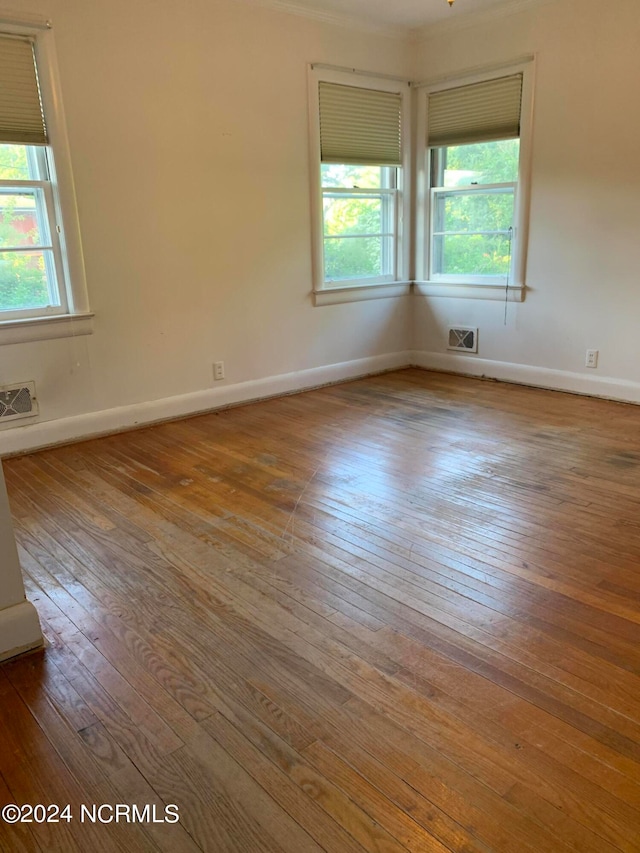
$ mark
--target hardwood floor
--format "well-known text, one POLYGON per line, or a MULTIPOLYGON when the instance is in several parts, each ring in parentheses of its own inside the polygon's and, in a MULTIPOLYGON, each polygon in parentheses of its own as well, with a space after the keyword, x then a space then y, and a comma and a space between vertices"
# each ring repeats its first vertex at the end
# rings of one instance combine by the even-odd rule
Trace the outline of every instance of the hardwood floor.
POLYGON ((39 609, 48 649, 0 666, 0 802, 72 805, 70 823, 0 825, 1 851, 279 851, 485 853, 638 853, 640 845, 640 407, 506 385, 408 370, 5 461, 5 468, 28 595, 39 609), (179 807, 179 823, 80 822, 81 805, 154 804, 158 820, 169 803, 179 807))

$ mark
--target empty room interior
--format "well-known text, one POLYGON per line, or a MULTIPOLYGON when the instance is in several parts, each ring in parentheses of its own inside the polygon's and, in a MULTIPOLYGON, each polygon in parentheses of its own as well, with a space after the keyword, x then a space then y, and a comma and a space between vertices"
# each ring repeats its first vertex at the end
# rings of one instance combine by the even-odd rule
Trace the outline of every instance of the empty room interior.
POLYGON ((638 853, 640 846, 640 266, 639 110, 640 4, 634 0, 94 0, 12 0, 0 14, 0 852, 58 851, 340 853, 638 853))

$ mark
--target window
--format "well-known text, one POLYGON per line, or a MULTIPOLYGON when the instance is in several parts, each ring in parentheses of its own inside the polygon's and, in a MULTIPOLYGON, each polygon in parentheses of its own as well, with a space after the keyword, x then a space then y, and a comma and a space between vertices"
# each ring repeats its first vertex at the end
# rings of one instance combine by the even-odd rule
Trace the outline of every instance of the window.
POLYGON ((0 343, 39 337, 49 337, 87 332, 91 328, 65 328, 61 320, 70 322, 87 317, 86 289, 65 135, 56 83, 50 32, 31 26, 24 29, 16 25, 0 36, 0 343), (32 328, 24 337, 15 336, 16 329, 32 328), (47 322, 56 324, 57 332, 45 331, 47 322), (32 331, 34 326, 40 326, 40 332, 32 331))
POLYGON ((415 168, 411 168, 408 83, 317 65, 309 75, 312 165, 314 302, 324 304, 405 293, 410 284, 420 294, 523 301, 525 271, 533 60, 434 84, 415 84, 418 123, 415 168), (410 256, 409 232, 413 235, 414 258, 410 256))
POLYGON ((403 166, 407 83, 385 79, 379 80, 360 75, 316 69, 311 73, 312 147, 318 165, 314 230, 315 268, 314 291, 393 285, 407 275, 406 249, 403 233, 406 200, 403 194, 403 166))
POLYGON ((525 68, 464 84, 449 82, 445 86, 428 89, 424 105, 427 148, 425 170, 427 191, 424 195, 423 225, 426 233, 425 248, 422 266, 428 283, 441 284, 522 288, 523 283, 525 234, 527 129, 522 120, 529 97, 525 68))
POLYGON ((475 278, 483 276, 505 280, 510 270, 518 165, 519 139, 473 144, 443 147, 432 150, 431 229, 431 277, 454 276, 458 279, 475 278))
POLYGON ((329 284, 358 280, 371 283, 392 281, 396 279, 397 207, 397 169, 389 167, 322 163, 324 281, 329 284))

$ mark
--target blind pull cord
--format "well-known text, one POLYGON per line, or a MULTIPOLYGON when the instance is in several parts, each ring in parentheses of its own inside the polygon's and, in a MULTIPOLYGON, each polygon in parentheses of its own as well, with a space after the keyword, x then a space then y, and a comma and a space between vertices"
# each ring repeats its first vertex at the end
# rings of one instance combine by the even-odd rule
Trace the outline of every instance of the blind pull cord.
POLYGON ((512 257, 512 248, 513 226, 510 226, 508 230, 509 238, 508 236, 509 246, 509 262, 506 280, 505 291, 504 318, 504 325, 507 326, 507 319, 508 297, 512 257))

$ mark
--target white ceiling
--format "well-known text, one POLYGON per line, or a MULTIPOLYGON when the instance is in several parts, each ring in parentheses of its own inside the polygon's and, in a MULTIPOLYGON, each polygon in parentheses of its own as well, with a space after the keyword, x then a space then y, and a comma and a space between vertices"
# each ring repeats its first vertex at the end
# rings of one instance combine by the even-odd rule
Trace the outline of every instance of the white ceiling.
POLYGON ((446 22, 463 23, 463 18, 470 15, 499 14, 502 7, 505 12, 511 7, 530 4, 532 0, 456 0, 450 9, 447 0, 256 0, 260 3, 315 17, 342 19, 355 24, 360 23, 364 28, 417 29, 446 22))

